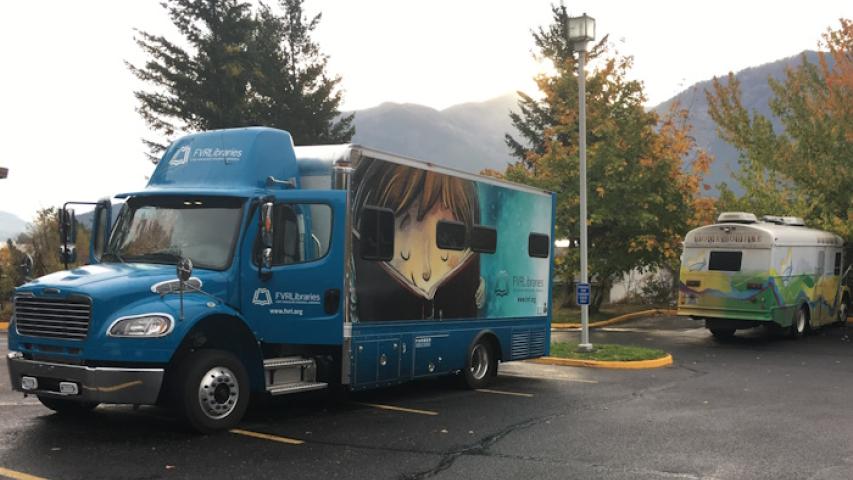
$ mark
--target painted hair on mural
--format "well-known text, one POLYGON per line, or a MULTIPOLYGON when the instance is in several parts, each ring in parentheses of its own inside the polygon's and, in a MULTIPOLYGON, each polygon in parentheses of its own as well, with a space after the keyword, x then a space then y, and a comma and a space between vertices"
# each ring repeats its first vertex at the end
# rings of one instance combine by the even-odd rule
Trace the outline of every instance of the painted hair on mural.
POLYGON ((356 216, 354 226, 359 224, 362 207, 369 205, 393 210, 396 217, 413 206, 417 206, 417 220, 420 221, 433 208, 439 204, 452 212, 455 219, 469 226, 479 222, 480 213, 477 192, 473 182, 448 175, 378 160, 367 158, 360 161, 354 172, 353 184, 358 186, 354 200, 356 216))

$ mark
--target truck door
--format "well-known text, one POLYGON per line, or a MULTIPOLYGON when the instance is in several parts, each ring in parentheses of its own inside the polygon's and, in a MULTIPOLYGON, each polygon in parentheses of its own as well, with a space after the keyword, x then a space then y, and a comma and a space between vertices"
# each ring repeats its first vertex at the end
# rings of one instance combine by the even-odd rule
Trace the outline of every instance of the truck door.
POLYGON ((344 230, 346 210, 346 195, 344 191, 283 191, 275 194, 272 215, 273 241, 270 270, 264 271, 260 266, 259 209, 255 210, 243 248, 243 261, 241 299, 243 313, 260 339, 270 343, 311 344, 341 344, 343 335, 344 241, 344 230))

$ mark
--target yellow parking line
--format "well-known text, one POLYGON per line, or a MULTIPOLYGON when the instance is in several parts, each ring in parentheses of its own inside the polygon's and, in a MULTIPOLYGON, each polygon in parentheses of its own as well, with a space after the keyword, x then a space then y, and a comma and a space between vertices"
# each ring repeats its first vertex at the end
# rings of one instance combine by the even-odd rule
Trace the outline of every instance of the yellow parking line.
POLYGON ((434 411, 426 410, 413 409, 389 405, 356 402, 357 404, 371 407, 384 410, 396 411, 400 412, 418 414, 431 416, 435 416, 440 413, 434 411))
POLYGON ((9 478, 15 480, 47 480, 42 477, 40 477, 0 467, 0 477, 4 477, 9 478))
POLYGON ((516 396, 530 398, 534 397, 533 394, 517 392, 504 391, 500 390, 486 389, 476 389, 475 391, 483 393, 499 394, 503 395, 516 396))
POLYGON ((230 432, 236 434, 261 439, 268 440, 291 445, 300 445, 305 443, 304 441, 296 439, 261 433, 255 432, 239 429, 231 429, 230 432))

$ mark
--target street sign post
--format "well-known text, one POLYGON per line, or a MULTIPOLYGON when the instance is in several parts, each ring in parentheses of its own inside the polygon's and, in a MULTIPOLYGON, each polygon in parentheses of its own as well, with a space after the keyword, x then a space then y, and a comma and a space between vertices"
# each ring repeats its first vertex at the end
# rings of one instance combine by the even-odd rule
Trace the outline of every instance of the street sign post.
POLYGON ((578 283, 576 289, 576 299, 578 305, 590 305, 591 288, 589 283, 578 283))

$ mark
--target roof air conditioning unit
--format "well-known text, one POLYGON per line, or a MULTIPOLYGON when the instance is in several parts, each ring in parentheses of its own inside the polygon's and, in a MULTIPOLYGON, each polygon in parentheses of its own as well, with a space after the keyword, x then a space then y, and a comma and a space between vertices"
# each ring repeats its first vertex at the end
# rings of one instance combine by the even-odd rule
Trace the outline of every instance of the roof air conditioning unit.
POLYGON ((731 223, 748 224, 757 223, 758 221, 757 217, 753 213, 739 212, 723 212, 718 216, 717 223, 731 223))
POLYGON ((783 216, 782 219, 784 225, 793 226, 804 227, 805 225, 804 219, 799 217, 789 216, 783 216))

